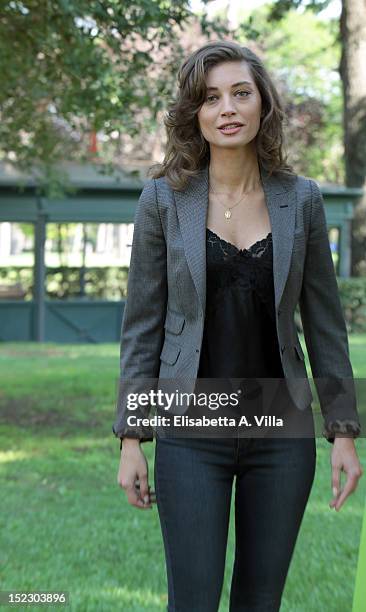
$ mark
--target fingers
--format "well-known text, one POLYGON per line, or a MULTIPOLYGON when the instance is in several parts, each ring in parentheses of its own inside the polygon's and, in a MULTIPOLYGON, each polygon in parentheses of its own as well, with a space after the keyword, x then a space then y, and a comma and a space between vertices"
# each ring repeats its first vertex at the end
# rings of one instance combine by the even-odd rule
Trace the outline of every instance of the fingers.
POLYGON ((140 509, 152 509, 152 502, 156 501, 154 491, 150 492, 150 487, 148 484, 148 478, 146 473, 142 473, 140 476, 136 475, 132 480, 130 479, 124 480, 123 478, 119 483, 124 490, 129 504, 140 509))
POLYGON ((334 507, 340 493, 340 474, 341 470, 340 466, 338 466, 334 465, 333 467, 332 465, 332 480, 331 484, 332 488, 333 498, 330 503, 330 507, 334 507))
POLYGON ((148 465, 145 457, 138 446, 132 446, 122 447, 120 463, 117 479, 118 484, 124 489, 129 504, 140 509, 152 509, 150 494, 150 488, 148 484, 148 465))
POLYGON ((140 474, 139 478, 140 490, 140 496, 143 501, 145 505, 150 505, 151 507, 150 500, 148 481, 148 477, 147 472, 143 472, 145 473, 140 474))
MULTIPOLYGON (((145 502, 140 492, 139 484, 138 483, 138 479, 133 483, 122 483, 121 486, 125 491, 127 498, 129 504, 140 509, 151 509, 152 507, 149 497, 147 502, 145 502)), ((145 497, 146 500, 146 494, 145 497)))
POLYGON ((358 481, 362 474, 362 470, 358 470, 357 468, 351 469, 347 472, 347 480, 342 490, 339 485, 335 484, 339 482, 340 468, 336 467, 337 468, 333 468, 333 476, 332 481, 334 498, 329 504, 332 509, 334 507, 336 511, 340 511, 339 510, 349 495, 354 492, 358 485, 358 481))
POLYGON ((128 503, 133 506, 144 509, 145 505, 141 498, 138 490, 133 485, 129 485, 125 490, 127 497, 128 503))
MULTIPOLYGON (((155 491, 151 489, 150 485, 148 485, 148 488, 150 500, 151 503, 156 503, 156 495, 155 491)), ((140 485, 138 480, 136 480, 135 488, 136 487, 140 492, 140 485)), ((142 497, 141 493, 140 496, 142 497)))
POLYGON ((152 509, 152 504, 150 503, 150 499, 149 495, 145 493, 144 495, 139 487, 138 489, 135 482, 135 487, 134 487, 137 497, 138 500, 136 506, 141 509, 152 509))
POLYGON ((348 475, 347 480, 343 489, 344 490, 341 490, 339 495, 335 501, 334 507, 336 511, 338 511, 344 502, 347 497, 356 489, 358 481, 357 477, 352 475, 348 475))

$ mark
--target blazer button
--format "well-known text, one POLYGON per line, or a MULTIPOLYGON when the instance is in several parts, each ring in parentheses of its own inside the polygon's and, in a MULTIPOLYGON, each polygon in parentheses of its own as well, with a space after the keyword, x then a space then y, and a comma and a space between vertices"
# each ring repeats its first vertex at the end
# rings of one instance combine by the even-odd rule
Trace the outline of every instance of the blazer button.
POLYGON ((278 309, 278 316, 281 315, 282 312, 281 309, 278 309))

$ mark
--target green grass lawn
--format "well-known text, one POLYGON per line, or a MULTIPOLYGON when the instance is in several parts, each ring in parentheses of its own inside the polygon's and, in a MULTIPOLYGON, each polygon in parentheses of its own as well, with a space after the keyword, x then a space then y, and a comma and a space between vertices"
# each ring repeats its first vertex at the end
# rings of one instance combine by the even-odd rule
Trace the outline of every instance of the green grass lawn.
MULTIPOLYGON (((91 346, 9 343, 0 345, 0 454, 1 510, 0 574, 2 590, 43 591, 69 591, 72 611, 161 611, 166 609, 167 590, 162 539, 156 507, 146 512, 130 507, 116 481, 119 458, 119 443, 112 433, 118 376, 119 349, 118 344, 91 346)), ((366 476, 361 479, 357 492, 350 497, 339 513, 330 510, 330 445, 325 439, 317 439, 317 472, 287 581, 281 611, 292 612, 344 612, 351 611, 366 488, 366 476)), ((351 355, 356 377, 366 377, 366 335, 350 337, 351 355)), ((224 588, 220 612, 227 612, 233 556, 234 530, 231 521, 224 588)), ((143 448, 148 457, 152 486, 154 443, 145 443, 143 448)), ((357 446, 362 465, 366 467, 366 445, 364 439, 358 439, 357 446)))

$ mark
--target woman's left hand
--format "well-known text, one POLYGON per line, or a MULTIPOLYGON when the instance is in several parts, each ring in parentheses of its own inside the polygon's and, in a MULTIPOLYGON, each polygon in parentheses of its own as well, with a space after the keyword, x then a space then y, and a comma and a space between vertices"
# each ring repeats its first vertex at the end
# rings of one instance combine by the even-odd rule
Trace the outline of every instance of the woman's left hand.
POLYGON ((346 499, 357 487, 359 479, 363 473, 357 454, 353 438, 337 437, 336 433, 331 456, 332 480, 332 486, 333 498, 329 504, 330 508, 334 507, 337 512, 346 499), (340 483, 341 470, 345 472, 347 477, 344 487, 341 490, 340 483))

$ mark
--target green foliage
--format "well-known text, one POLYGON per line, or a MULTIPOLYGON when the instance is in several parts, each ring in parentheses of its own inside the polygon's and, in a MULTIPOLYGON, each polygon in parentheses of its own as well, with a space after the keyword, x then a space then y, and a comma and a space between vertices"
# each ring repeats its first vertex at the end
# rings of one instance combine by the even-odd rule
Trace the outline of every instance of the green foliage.
POLYGON ((279 3, 275 2, 251 12, 243 12, 243 22, 239 32, 240 41, 250 46, 255 43, 272 76, 284 102, 288 120, 286 126, 286 146, 290 161, 295 167, 297 172, 324 181, 339 183, 344 181, 343 153, 342 100, 342 85, 338 69, 341 51, 340 42, 338 38, 339 25, 337 21, 322 20, 311 11, 300 12, 294 8, 295 3, 304 6, 303 2, 290 2, 280 21, 274 22, 272 18, 272 7, 279 3))
POLYGON ((323 10, 330 4, 331 0, 274 0, 272 4, 271 10, 270 14, 271 20, 279 21, 286 15, 288 11, 302 7, 306 10, 311 11, 317 13, 323 10))
POLYGON ((366 277, 357 277, 353 278, 339 278, 338 282, 340 297, 346 320, 348 327, 348 331, 353 333, 366 332, 366 277))
MULTIPOLYGON (((358 277, 346 278, 338 277, 337 280, 342 308, 347 328, 348 333, 366 333, 366 277, 358 277)), ((295 313, 295 321, 299 332, 303 332, 299 305, 297 305, 295 313)))
MULTIPOLYGON (((115 267, 109 267, 89 267, 85 269, 85 296, 91 299, 116 300, 126 299, 127 291, 127 285, 128 267, 123 266, 115 267)), ((80 283, 81 267, 63 267, 47 268, 45 285, 46 287, 46 297, 49 299, 72 299, 80 296, 80 283)), ((14 267, 0 268, 0 284, 12 286, 18 282, 24 290, 26 300, 31 300, 33 293, 33 268, 28 266, 14 267)))
MULTIPOLYGON (((18 168, 29 170, 36 164, 43 168, 45 183, 55 181, 55 176, 49 175, 53 164, 62 159, 85 159, 88 155, 88 138, 91 132, 101 130, 107 135, 116 130, 135 136, 142 128, 151 129, 152 122, 167 92, 168 74, 175 72, 181 59, 179 32, 192 15, 188 0, 177 0, 173 3, 162 0, 139 0, 127 4, 118 0, 48 0, 42 3, 38 0, 8 1, 2 0, 0 17, 0 67, 2 78, 0 93, 0 148, 3 157, 15 162, 18 168)), ((222 32, 221 24, 212 24, 205 20, 206 32, 222 32)))
MULTIPOLYGON (((57 162, 62 159, 83 160, 91 156, 88 151, 90 132, 100 131, 105 135, 108 145, 101 144, 102 157, 98 161, 110 169, 115 153, 112 134, 141 135, 155 130, 158 112, 165 108, 175 86, 176 71, 185 53, 181 41, 188 26, 198 20, 203 36, 220 38, 228 31, 218 14, 209 21, 204 9, 193 16, 188 0, 171 3, 164 0, 141 0, 127 5, 116 0, 97 1, 53 0, 43 3, 33 0, 21 2, 3 0, 0 16, 0 66, 2 77, 0 96, 0 156, 14 161, 18 167, 28 170, 40 164, 43 174, 41 179, 51 193, 56 194, 67 187, 65 177, 60 177, 57 162)), ((269 68, 284 98, 289 119, 286 131, 289 157, 298 172, 321 180, 340 183, 344 182, 342 122, 342 89, 338 70, 341 48, 338 21, 319 19, 317 13, 328 5, 328 1, 277 0, 250 13, 243 4, 241 25, 229 37, 256 48, 269 68)))

